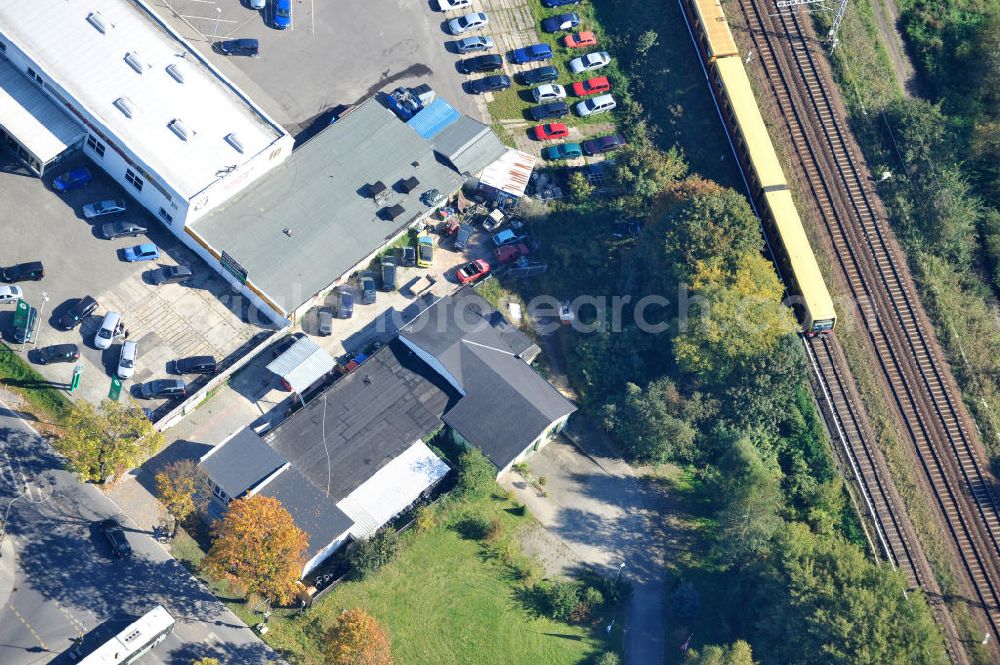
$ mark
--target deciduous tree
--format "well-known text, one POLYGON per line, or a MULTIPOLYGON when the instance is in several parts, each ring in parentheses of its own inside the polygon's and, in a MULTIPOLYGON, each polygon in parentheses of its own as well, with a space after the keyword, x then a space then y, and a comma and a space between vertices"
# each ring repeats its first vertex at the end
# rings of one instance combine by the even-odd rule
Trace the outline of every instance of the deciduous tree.
POLYGON ((191 665, 221 665, 218 659, 211 657, 204 657, 196 660, 192 661, 191 665))
POLYGON ((691 648, 685 655, 684 665, 756 665, 756 661, 753 660, 751 646, 746 642, 741 640, 727 646, 711 645, 705 646, 700 652, 691 648))
MULTIPOLYGON (((697 406, 691 409, 669 378, 664 377, 649 383, 645 390, 633 383, 628 383, 621 400, 604 408, 605 425, 626 448, 634 459, 646 463, 662 463, 670 461, 692 462, 696 454, 694 447, 696 431, 692 424, 693 411, 697 411, 697 406)), ((694 399, 700 404, 700 395, 694 399)))
POLYGON ((128 401, 120 402, 105 399, 98 407, 80 399, 71 409, 64 427, 64 433, 56 442, 57 449, 69 459, 72 466, 85 480, 100 482, 113 474, 118 475, 140 463, 162 445, 163 437, 153 428, 152 424, 139 407, 128 401))
POLYGON ((202 563, 203 567, 212 574, 228 579, 248 593, 261 595, 278 604, 287 604, 293 599, 297 590, 296 583, 302 570, 308 545, 306 534, 296 526, 292 517, 278 499, 258 494, 248 498, 235 500, 230 504, 225 517, 214 524, 212 546, 202 563))
POLYGON ((155 476, 155 480, 158 497, 170 513, 179 521, 186 521, 194 512, 202 507, 207 498, 207 484, 206 479, 193 460, 183 459, 168 464, 155 476))
POLYGON ((394 662, 391 652, 391 644, 388 634, 376 619, 360 608, 343 610, 327 633, 327 643, 326 661, 327 665, 390 665, 394 662))

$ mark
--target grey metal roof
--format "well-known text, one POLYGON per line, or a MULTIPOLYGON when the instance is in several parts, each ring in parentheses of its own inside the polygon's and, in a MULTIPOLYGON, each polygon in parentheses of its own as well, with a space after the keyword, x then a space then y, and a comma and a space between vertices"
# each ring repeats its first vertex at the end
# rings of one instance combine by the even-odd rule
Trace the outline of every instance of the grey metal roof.
POLYGON ((402 231, 410 222, 426 210, 418 197, 433 187, 446 194, 459 189, 464 177, 436 159, 429 143, 373 98, 359 105, 294 151, 285 163, 195 224, 192 230, 217 250, 227 252, 248 271, 248 279, 288 313, 340 278, 370 254, 402 231), (387 201, 377 204, 367 193, 367 184, 379 181, 389 184, 416 175, 421 185, 407 195, 389 188, 387 201), (406 212, 391 222, 378 218, 380 208, 400 204, 406 212))
POLYGON ((298 527, 307 533, 309 545, 306 561, 310 559, 353 526, 353 521, 331 501, 317 489, 311 485, 303 475, 293 468, 287 468, 260 490, 259 494, 278 499, 288 511, 298 527))
POLYGON ((301 393, 325 374, 331 371, 337 363, 329 354, 308 337, 302 337, 283 353, 266 366, 268 370, 276 374, 285 380, 291 388, 292 392, 301 393))
POLYGON ((214 448, 201 459, 200 466, 214 483, 218 485, 232 498, 238 498, 286 463, 286 459, 264 442, 253 430, 245 428, 214 448))
POLYGON ((462 116, 435 135, 432 140, 436 152, 450 163, 460 172, 467 175, 475 175, 504 155, 507 150, 489 127, 467 116, 462 116))
POLYGON ((0 57, 0 124, 44 164, 56 157, 84 136, 84 130, 42 92, 37 84, 29 80, 5 58, 0 57))

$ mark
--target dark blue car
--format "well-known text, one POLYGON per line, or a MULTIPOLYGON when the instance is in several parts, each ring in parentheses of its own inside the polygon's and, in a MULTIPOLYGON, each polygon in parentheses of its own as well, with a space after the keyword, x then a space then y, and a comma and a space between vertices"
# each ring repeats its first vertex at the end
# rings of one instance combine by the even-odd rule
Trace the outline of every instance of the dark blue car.
POLYGON ((564 6, 574 5, 579 3, 579 0, 541 0, 544 7, 549 8, 564 6))
POLYGON ((580 19, 579 14, 575 13, 566 13, 544 19, 541 24, 543 31, 549 33, 554 33, 566 30, 570 30, 580 25, 580 19))
POLYGON ((59 192, 64 192, 73 190, 88 185, 92 180, 92 176, 90 170, 84 167, 80 167, 72 170, 57 177, 53 181, 53 189, 59 192))
POLYGON ((513 50, 508 57, 508 61, 513 64, 523 64, 531 62, 535 62, 544 61, 552 58, 553 54, 551 47, 547 44, 535 44, 529 46, 513 50))

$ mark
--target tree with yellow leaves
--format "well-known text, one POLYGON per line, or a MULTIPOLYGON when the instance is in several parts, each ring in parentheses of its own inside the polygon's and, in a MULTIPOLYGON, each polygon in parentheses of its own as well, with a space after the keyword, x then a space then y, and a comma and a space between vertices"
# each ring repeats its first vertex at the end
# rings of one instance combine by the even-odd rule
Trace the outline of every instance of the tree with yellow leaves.
POLYGON ((166 465, 155 477, 156 488, 158 497, 170 513, 180 522, 185 522, 198 509, 203 505, 207 497, 207 484, 206 479, 193 460, 183 459, 166 465))
POLYGON ((394 661, 391 652, 391 643, 387 633, 376 619, 360 608, 352 608, 342 612, 327 633, 328 650, 326 656, 326 665, 392 665, 394 661))
POLYGON ((120 402, 104 399, 98 407, 81 399, 73 405, 64 427, 64 432, 55 443, 56 448, 68 458, 74 470, 86 481, 101 482, 113 475, 119 475, 140 463, 159 448, 163 441, 163 436, 153 428, 152 424, 139 407, 130 401, 120 402))

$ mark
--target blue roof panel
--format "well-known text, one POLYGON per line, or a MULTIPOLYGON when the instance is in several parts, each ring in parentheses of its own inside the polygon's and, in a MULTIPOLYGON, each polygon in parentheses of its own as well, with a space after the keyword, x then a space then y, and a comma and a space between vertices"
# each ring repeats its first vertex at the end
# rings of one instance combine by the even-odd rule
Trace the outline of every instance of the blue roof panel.
POLYGON ((460 113, 456 110, 441 97, 437 97, 434 101, 411 118, 407 123, 424 139, 430 139, 460 118, 460 113))

